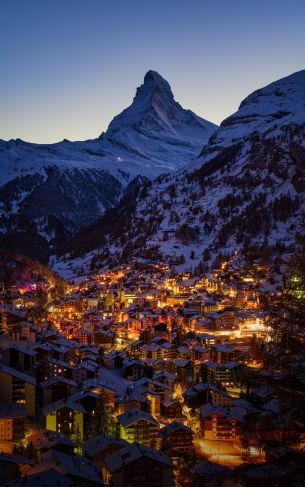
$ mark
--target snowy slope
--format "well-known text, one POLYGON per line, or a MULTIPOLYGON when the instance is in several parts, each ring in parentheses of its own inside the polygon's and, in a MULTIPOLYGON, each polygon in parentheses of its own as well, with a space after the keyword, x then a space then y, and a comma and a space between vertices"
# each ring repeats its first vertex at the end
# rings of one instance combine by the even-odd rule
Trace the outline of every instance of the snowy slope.
POLYGON ((59 143, 46 145, 28 143, 18 139, 7 142, 0 140, 0 234, 5 235, 28 231, 39 236, 56 248, 58 243, 90 223, 94 222, 105 210, 117 204, 125 188, 139 175, 152 179, 163 173, 172 172, 188 164, 198 156, 203 141, 207 141, 215 129, 215 125, 200 118, 190 111, 184 109, 175 101, 169 85, 157 72, 149 71, 146 75, 142 86, 138 89, 132 104, 111 122, 107 131, 95 140, 72 142, 65 140, 59 143))
MULTIPOLYGON (((149 71, 145 76, 143 85, 138 89, 132 104, 111 122, 106 133, 101 135, 100 139, 103 143, 103 147, 111 153, 114 146, 116 151, 120 150, 120 159, 128 167, 133 164, 134 159, 144 157, 142 163, 144 167, 143 171, 150 171, 150 167, 154 167, 154 176, 181 168, 198 156, 203 143, 207 142, 210 136, 216 129, 215 125, 202 119, 189 110, 185 110, 175 101, 169 84, 157 72, 149 71)), ((151 172, 144 172, 144 176, 149 176, 151 172)))
MULTIPOLYGON (((259 255, 277 255, 290 251, 295 245, 296 234, 303 231, 305 204, 305 71, 300 71, 254 92, 242 102, 238 111, 224 121, 204 146, 199 159, 174 175, 162 176, 140 193, 129 212, 121 206, 114 217, 106 214, 92 231, 102 233, 101 248, 95 252, 100 258, 95 257, 96 266, 119 259, 127 260, 134 256, 160 258, 189 267, 202 266, 224 253, 257 251, 259 255), (109 217, 116 220, 117 224, 110 228, 109 217)), ((84 245, 85 251, 93 249, 84 245)), ((86 237, 90 241, 90 231, 86 237)))

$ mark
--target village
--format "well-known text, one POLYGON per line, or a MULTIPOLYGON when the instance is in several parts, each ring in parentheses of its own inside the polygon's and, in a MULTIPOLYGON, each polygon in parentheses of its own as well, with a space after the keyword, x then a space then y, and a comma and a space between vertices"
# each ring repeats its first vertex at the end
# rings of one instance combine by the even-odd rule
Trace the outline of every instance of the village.
POLYGON ((148 477, 152 486, 220 486, 227 477, 236 485, 271 485, 255 483, 261 477, 284 485, 290 474, 292 464, 305 446, 305 421, 302 407, 290 404, 289 392, 281 386, 285 371, 275 368, 266 370, 268 343, 273 341, 268 312, 263 304, 261 288, 269 269, 258 263, 251 269, 238 265, 238 258, 231 258, 217 269, 198 277, 189 272, 178 272, 167 264, 134 260, 128 265, 67 282, 61 293, 51 291, 55 284, 42 279, 38 282, 17 285, 3 290, 0 296, 0 385, 1 389, 0 420, 0 484, 14 486, 31 479, 66 486, 141 486, 148 477))

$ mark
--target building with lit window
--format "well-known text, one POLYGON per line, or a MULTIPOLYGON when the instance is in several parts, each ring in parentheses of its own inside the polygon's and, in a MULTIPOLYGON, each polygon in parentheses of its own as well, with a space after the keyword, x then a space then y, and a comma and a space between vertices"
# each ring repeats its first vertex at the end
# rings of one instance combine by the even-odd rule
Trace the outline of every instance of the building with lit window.
POLYGON ((161 440, 161 443, 171 455, 181 455, 190 454, 194 452, 193 438, 193 431, 187 426, 177 421, 175 421, 160 429, 158 435, 161 440))
POLYGON ((117 417, 118 422, 119 426, 119 430, 120 438, 127 440, 129 443, 138 442, 144 445, 150 446, 154 446, 156 442, 156 439, 159 428, 159 424, 157 420, 147 412, 138 409, 132 408, 117 417))
POLYGON ((245 409, 238 407, 231 407, 219 406, 208 403, 200 407, 201 425, 205 440, 211 440, 232 441, 238 439, 240 436, 241 427, 247 412, 245 409))
POLYGON ((147 484, 151 487, 173 487, 173 466, 170 459, 160 452, 146 446, 135 443, 122 448, 104 459, 111 479, 111 485, 114 487, 142 487, 147 484))
POLYGON ((22 440, 24 438, 24 434, 25 418, 26 414, 24 405, 19 404, 0 404, 0 441, 8 441, 13 442, 22 440))
POLYGON ((204 363, 205 372, 206 376, 206 379, 208 383, 212 384, 216 381, 221 383, 224 386, 230 386, 238 381, 238 372, 241 368, 241 364, 233 361, 225 363, 219 363, 221 364, 216 363, 210 360, 204 363))
POLYGON ((43 412, 46 422, 46 429, 61 433, 70 438, 78 435, 81 441, 83 438, 83 419, 86 412, 85 408, 80 404, 67 400, 68 401, 61 400, 43 407, 43 412))
POLYGON ((26 415, 29 416, 34 416, 36 411, 35 405, 36 401, 35 395, 36 391, 36 379, 33 377, 23 372, 14 369, 3 364, 0 364, 0 379, 1 401, 4 403, 25 405, 26 415))

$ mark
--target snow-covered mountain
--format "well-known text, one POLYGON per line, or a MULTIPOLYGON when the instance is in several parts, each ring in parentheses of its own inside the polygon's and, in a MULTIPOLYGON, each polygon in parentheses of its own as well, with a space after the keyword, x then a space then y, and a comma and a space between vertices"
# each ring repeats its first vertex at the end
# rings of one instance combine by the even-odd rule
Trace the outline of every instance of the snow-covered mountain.
MULTIPOLYGON (((202 119, 189 110, 185 110, 175 101, 169 84, 157 72, 149 71, 145 76, 143 85, 138 88, 132 104, 111 122, 107 131, 97 139, 80 142, 72 142, 65 140, 59 143, 46 145, 28 143, 21 140, 0 141, 0 235, 0 246, 12 245, 15 240, 14 235, 22 240, 24 231, 30 233, 38 246, 45 246, 45 253, 50 243, 54 248, 66 238, 97 219, 107 209, 117 204, 125 189, 136 178, 138 185, 144 180, 137 176, 153 179, 163 173, 173 172, 188 164, 198 156, 203 142, 207 141, 215 129, 215 125, 202 119)), ((22 250, 22 245, 18 245, 16 250, 22 250)))
POLYGON ((277 255, 290 250, 295 246, 296 236, 303 231, 305 204, 305 71, 300 71, 256 91, 243 100, 238 111, 224 121, 205 144, 197 161, 191 163, 173 176, 169 174, 162 176, 144 188, 133 202, 121 205, 112 212, 106 213, 99 223, 79 235, 78 246, 71 244, 72 256, 91 250, 99 241, 100 249, 88 255, 87 263, 94 254, 94 264, 99 265, 119 259, 123 260, 135 256, 159 258, 193 267, 212 261, 219 253, 252 252, 277 255))
POLYGON ((199 117, 190 110, 185 110, 175 101, 169 83, 154 71, 149 71, 145 76, 143 85, 138 88, 133 103, 111 122, 106 133, 101 135, 100 139, 103 143, 103 148, 111 154, 115 150, 114 162, 119 157, 121 163, 125 165, 126 169, 133 166, 138 159, 140 167, 136 170, 136 174, 142 174, 148 177, 155 177, 164 172, 174 171, 183 167, 197 157, 203 144, 208 141, 209 137, 217 129, 215 125, 199 117))

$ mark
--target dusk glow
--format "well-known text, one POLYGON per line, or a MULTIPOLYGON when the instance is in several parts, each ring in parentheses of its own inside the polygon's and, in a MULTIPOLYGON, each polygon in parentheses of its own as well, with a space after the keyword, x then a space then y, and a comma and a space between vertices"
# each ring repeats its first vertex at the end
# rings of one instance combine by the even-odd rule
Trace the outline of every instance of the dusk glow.
POLYGON ((220 1, 196 0, 157 0, 153 2, 138 0, 127 1, 121 0, 64 0, 3 0, 0 6, 1 29, 0 33, 1 99, 0 138, 7 140, 13 138, 42 143, 56 142, 63 139, 80 140, 96 137, 105 130, 113 117, 132 102, 135 87, 140 85, 146 71, 154 69, 170 82, 177 101, 201 116, 217 124, 237 109, 240 102, 248 93, 277 79, 303 68, 303 50, 305 43, 304 25, 305 7, 303 0, 275 0, 248 2, 242 0, 220 1))

